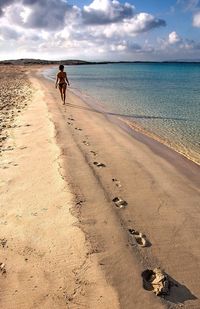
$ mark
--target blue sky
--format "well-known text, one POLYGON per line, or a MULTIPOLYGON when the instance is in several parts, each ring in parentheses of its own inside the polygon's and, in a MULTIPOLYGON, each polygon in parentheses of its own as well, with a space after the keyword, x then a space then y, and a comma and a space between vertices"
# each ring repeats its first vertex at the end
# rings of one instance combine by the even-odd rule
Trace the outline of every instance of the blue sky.
POLYGON ((0 59, 32 58, 55 59, 111 60, 155 60, 200 59, 200 0, 133 0, 127 1, 121 0, 87 0, 83 1, 49 0, 0 0, 0 59))

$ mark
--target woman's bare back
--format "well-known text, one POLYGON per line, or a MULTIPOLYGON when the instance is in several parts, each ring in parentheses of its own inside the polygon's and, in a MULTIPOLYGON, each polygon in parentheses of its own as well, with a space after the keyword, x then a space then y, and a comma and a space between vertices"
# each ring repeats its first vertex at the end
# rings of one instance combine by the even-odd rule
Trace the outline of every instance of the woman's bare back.
POLYGON ((59 78, 59 83, 66 83, 66 72, 60 72, 57 74, 58 80, 59 78))

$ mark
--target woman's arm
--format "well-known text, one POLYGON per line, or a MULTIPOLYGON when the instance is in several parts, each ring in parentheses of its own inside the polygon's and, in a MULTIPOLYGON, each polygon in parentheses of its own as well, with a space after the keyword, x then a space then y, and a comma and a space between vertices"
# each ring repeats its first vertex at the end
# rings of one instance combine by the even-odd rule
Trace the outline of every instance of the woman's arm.
POLYGON ((57 88, 59 77, 58 79, 58 74, 57 76, 55 86, 55 88, 57 88))
POLYGON ((69 86, 70 86, 69 79, 68 81, 67 73, 65 78, 68 85, 69 86))

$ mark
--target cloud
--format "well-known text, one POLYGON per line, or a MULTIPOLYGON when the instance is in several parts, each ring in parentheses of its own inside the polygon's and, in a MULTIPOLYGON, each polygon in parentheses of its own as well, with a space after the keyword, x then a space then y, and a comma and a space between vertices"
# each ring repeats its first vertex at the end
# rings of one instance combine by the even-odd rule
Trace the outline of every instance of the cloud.
POLYGON ((187 39, 186 38, 185 43, 184 45, 185 49, 189 50, 193 50, 196 51, 200 50, 200 43, 193 40, 187 39))
POLYGON ((3 9, 14 2, 16 0, 0 0, 0 17, 3 16, 3 9))
POLYGON ((100 37, 98 38, 103 38, 109 40, 120 40, 123 38, 131 38, 143 33, 147 32, 154 28, 160 27, 161 26, 165 26, 165 22, 162 20, 157 19, 153 16, 147 13, 138 13, 140 14, 135 14, 135 16, 117 23, 113 23, 104 25, 94 26, 89 27, 86 31, 88 32, 95 38, 100 37))
POLYGON ((106 56, 111 54, 120 55, 124 54, 134 55, 132 54, 152 53, 155 49, 149 44, 142 44, 140 38, 138 41, 137 37, 143 37, 143 34, 160 27, 166 26, 166 22, 146 12, 137 12, 133 4, 121 2, 117 0, 95 0, 83 8, 68 4, 67 0, 9 0, 5 1, 0 0, 0 7, 3 13, 0 19, 1 39, 1 49, 8 50, 11 55, 14 45, 17 54, 17 51, 21 56, 27 53, 29 55, 41 53, 43 58, 47 55, 52 58, 58 55, 66 57, 74 57, 77 55, 83 55, 89 59, 91 55, 95 58, 100 57, 99 54, 106 56))
POLYGON ((193 27, 195 27, 200 28, 200 0, 177 0, 177 5, 181 5, 182 6, 184 11, 189 11, 193 13, 193 18, 192 23, 193 27))
POLYGON ((175 32, 177 31, 174 31, 170 33, 168 37, 168 43, 172 45, 175 44, 180 43, 182 40, 180 36, 175 32))
POLYGON ((160 39, 160 38, 156 41, 158 41, 158 44, 161 50, 177 50, 181 48, 183 48, 184 44, 184 39, 175 31, 171 31, 173 32, 169 33, 167 37, 163 39, 160 39))
POLYGON ((186 38, 181 37, 176 31, 172 31, 174 32, 169 33, 168 37, 164 39, 158 39, 158 45, 156 48, 157 51, 164 52, 169 55, 178 55, 176 56, 182 55, 189 56, 195 54, 196 58, 198 55, 200 48, 200 42, 186 38))
POLYGON ((112 52, 125 52, 123 51, 130 52, 138 52, 142 51, 142 47, 138 44, 134 42, 131 42, 126 40, 122 40, 122 41, 113 44, 109 47, 112 52))
POLYGON ((140 13, 135 13, 135 7, 129 3, 121 4, 115 0, 95 0, 88 6, 84 6, 82 12, 82 16, 84 24, 89 25, 109 25, 103 31, 107 37, 110 37, 119 33, 122 35, 129 32, 130 35, 136 35, 134 34, 145 32, 157 27, 166 26, 166 22, 162 19, 156 18, 152 15, 144 12, 140 13))
POLYGON ((39 1, 33 0, 24 0, 23 3, 25 5, 29 5, 31 9, 31 11, 28 17, 27 18, 26 22, 24 22, 24 26, 28 27, 29 28, 39 28, 53 30, 62 29, 60 28, 64 27, 65 22, 65 18, 68 10, 69 12, 72 8, 72 6, 67 4, 66 2, 59 0, 43 0, 39 1))
POLYGON ((134 13, 134 6, 128 3, 122 4, 116 0, 95 0, 88 6, 84 6, 82 12, 82 17, 85 24, 95 25, 96 24, 98 25, 111 23, 116 22, 118 22, 126 18, 132 17, 134 13))
POLYGON ((9 27, 1 27, 0 30, 0 35, 3 40, 14 40, 18 39, 21 35, 21 34, 9 27))
MULTIPOLYGON (((79 28, 88 27, 88 26, 115 25, 121 28, 126 28, 132 33, 138 33, 145 32, 158 27, 167 25, 164 20, 156 18, 152 15, 144 12, 142 13, 136 13, 134 6, 128 3, 122 4, 116 0, 94 0, 90 5, 86 6, 81 9, 75 6, 70 5, 64 0, 6 0, 0 0, 1 7, 5 6, 4 14, 9 22, 13 22, 18 25, 24 28, 39 29, 44 29, 52 31, 56 31, 65 28, 66 25, 75 25, 79 28)), ((125 29, 124 32, 128 32, 125 29)))
POLYGON ((144 51, 144 50, 141 45, 140 45, 137 43, 132 42, 128 42, 127 47, 129 51, 132 51, 136 52, 134 51, 139 52, 144 51))
POLYGON ((193 26, 196 27, 200 28, 200 11, 198 11, 198 12, 194 14, 193 19, 193 26))
POLYGON ((44 5, 47 1, 43 0, 23 0, 23 4, 28 5, 33 5, 39 3, 40 5, 44 5))
POLYGON ((19 1, 15 0, 0 0, 0 18, 4 15, 9 16, 15 23, 24 27, 35 29, 48 29, 53 31, 64 27, 66 21, 66 17, 70 14, 75 10, 74 6, 70 5, 64 0, 23 0, 19 1), (4 7, 4 13, 2 10, 4 7))
POLYGON ((164 20, 156 18, 152 15, 147 13, 139 13, 129 20, 125 20, 124 24, 124 28, 126 31, 126 32, 130 31, 132 33, 139 33, 146 32, 154 28, 160 27, 162 26, 166 26, 166 22, 164 20))

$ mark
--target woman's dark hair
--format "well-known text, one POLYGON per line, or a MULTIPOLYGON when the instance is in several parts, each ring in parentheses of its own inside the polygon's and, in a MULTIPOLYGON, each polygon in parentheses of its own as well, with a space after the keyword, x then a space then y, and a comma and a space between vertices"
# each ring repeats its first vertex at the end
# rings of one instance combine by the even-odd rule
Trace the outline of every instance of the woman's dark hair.
POLYGON ((64 69, 64 65, 59 65, 59 70, 63 71, 64 69))

